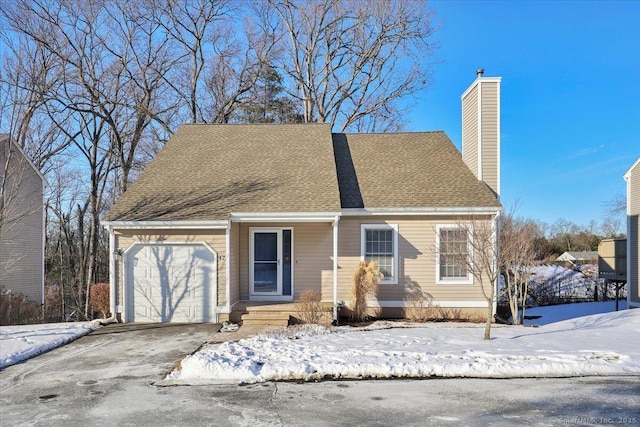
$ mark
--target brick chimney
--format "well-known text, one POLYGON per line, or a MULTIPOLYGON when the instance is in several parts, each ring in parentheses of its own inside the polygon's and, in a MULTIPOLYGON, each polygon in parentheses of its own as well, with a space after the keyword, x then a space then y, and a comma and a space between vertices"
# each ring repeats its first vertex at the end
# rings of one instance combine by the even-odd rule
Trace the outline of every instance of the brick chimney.
POLYGON ((477 78, 461 96, 462 106, 462 156, 465 163, 479 180, 484 181, 499 198, 500 194, 500 89, 501 77, 483 77, 484 69, 476 70, 477 78))

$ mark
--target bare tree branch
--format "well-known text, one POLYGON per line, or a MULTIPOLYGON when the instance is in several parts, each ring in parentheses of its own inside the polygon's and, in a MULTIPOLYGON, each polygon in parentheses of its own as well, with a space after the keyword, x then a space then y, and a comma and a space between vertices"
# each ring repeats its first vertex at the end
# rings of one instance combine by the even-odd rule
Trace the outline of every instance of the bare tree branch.
POLYGON ((289 94, 301 103, 305 122, 331 122, 340 133, 351 127, 368 128, 373 131, 399 119, 392 113, 397 111, 398 101, 424 87, 429 82, 429 60, 435 47, 431 39, 434 33, 433 12, 424 0, 367 1, 353 0, 326 0, 320 1, 268 0, 262 7, 262 11, 275 10, 286 35, 285 54, 280 64, 285 74, 290 80, 289 94))

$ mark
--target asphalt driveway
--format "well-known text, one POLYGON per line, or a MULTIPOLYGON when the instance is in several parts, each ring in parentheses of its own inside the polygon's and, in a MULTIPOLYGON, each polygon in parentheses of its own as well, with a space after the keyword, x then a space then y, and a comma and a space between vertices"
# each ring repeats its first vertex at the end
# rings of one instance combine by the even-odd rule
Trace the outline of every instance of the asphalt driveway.
POLYGON ((131 412, 148 413, 174 407, 177 401, 159 399, 165 392, 152 384, 160 380, 186 355, 196 350, 205 342, 220 341, 258 332, 247 328, 241 328, 241 332, 229 334, 217 333, 221 325, 211 324, 112 324, 91 333, 65 346, 0 371, 0 425, 13 425, 22 423, 32 425, 90 425, 101 419, 106 421, 107 425, 133 422, 126 415, 131 412))
POLYGON ((156 385, 183 356, 197 349, 203 342, 236 339, 257 333, 260 329, 244 327, 235 333, 216 333, 219 325, 111 325, 81 338, 65 346, 0 371, 0 426, 189 426, 212 425, 256 426, 415 425, 468 425, 472 426, 551 425, 639 424, 637 397, 640 393, 640 377, 493 380, 461 379, 366 381, 332 381, 316 383, 266 383, 247 386, 223 385, 163 387, 156 385))

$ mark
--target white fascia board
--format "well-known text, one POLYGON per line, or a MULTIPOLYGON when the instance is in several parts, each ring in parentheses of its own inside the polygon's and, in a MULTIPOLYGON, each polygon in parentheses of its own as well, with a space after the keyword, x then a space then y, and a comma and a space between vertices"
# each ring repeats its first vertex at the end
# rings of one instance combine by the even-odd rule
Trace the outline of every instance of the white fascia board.
POLYGON ((230 219, 234 222, 334 222, 336 217, 342 214, 339 212, 268 212, 260 213, 251 212, 247 213, 232 213, 230 219))
POLYGON ((102 221, 101 224, 105 227, 115 229, 227 229, 229 222, 226 220, 214 220, 210 221, 102 221))
POLYGON ((623 176, 623 178, 627 181, 629 180, 632 172, 640 163, 640 156, 626 172, 623 176))
POLYGON ((479 82, 479 81, 486 82, 493 82, 500 83, 501 81, 501 77, 479 77, 473 82, 472 82, 470 86, 465 90, 461 96, 461 99, 464 99, 468 94, 479 82))
POLYGON ((462 101, 478 84, 479 79, 478 78, 473 82, 472 82, 470 86, 466 89, 460 97, 462 101))
POLYGON ((411 208, 357 208, 343 209, 342 216, 379 216, 384 215, 388 216, 419 215, 466 215, 489 214, 497 214, 503 211, 503 207, 469 207, 459 208, 455 207, 411 208))

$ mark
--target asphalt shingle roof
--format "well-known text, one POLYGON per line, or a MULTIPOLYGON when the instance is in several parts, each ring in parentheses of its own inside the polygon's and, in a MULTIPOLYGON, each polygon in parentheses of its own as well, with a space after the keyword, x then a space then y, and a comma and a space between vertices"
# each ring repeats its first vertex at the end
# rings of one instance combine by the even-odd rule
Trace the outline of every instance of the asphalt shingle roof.
POLYGON ((487 185, 477 179, 463 163, 460 153, 443 132, 380 134, 331 134, 330 124, 263 125, 190 125, 181 127, 144 171, 139 178, 117 202, 107 216, 107 220, 206 220, 227 219, 232 212, 336 212, 343 208, 482 207, 499 207, 499 202, 487 185))
POLYGON ((338 187, 330 139, 330 124, 278 125, 189 125, 182 126, 146 168, 137 181, 119 199, 107 216, 107 220, 206 220, 227 219, 231 212, 336 212, 340 210, 338 187))
POLYGON ((333 140, 340 187, 342 208, 410 208, 433 207, 496 207, 500 205, 496 197, 487 185, 477 179, 464 163, 460 153, 443 131, 434 132, 371 134, 334 134, 333 140))

